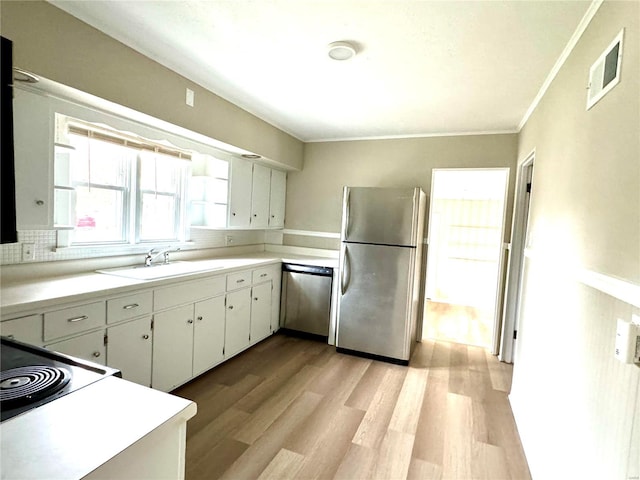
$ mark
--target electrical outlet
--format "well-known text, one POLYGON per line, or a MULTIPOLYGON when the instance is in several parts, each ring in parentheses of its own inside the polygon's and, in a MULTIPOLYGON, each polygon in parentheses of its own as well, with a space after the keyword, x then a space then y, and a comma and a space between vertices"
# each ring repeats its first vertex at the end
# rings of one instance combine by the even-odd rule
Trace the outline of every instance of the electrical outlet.
POLYGON ((228 246, 233 244, 234 243, 234 239, 232 235, 226 235, 225 238, 225 246, 228 246))
POLYGON ((34 261, 35 259, 35 244, 31 243, 23 243, 22 246, 22 261, 34 261))

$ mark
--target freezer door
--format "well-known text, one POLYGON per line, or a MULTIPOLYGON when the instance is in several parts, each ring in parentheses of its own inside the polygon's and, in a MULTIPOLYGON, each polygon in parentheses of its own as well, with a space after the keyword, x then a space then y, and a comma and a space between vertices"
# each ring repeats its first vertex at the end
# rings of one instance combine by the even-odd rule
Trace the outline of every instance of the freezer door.
POLYGON ((340 281, 340 300, 336 346, 347 349, 408 361, 410 353, 410 324, 412 283, 416 249, 407 247, 397 247, 360 244, 343 244, 341 254, 343 260, 340 281))
POLYGON ((391 188, 359 187, 344 187, 343 210, 342 241, 386 245, 416 246, 418 231, 418 217, 420 194, 420 188, 399 189, 391 188))

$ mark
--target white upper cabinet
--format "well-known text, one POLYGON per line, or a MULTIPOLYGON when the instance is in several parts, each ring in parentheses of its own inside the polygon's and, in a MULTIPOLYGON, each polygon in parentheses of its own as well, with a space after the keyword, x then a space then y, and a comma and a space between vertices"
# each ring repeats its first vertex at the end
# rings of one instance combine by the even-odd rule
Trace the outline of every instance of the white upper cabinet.
POLYGON ((270 182, 269 223, 269 228, 283 228, 284 226, 285 203, 286 193, 286 172, 272 169, 270 182))
POLYGON ((263 229, 268 227, 270 184, 271 169, 255 163, 253 167, 251 205, 251 212, 250 227, 256 229, 263 229))
POLYGON ((18 229, 48 229, 52 227, 53 193, 51 180, 53 149, 53 135, 54 127, 49 98, 35 93, 15 88, 14 93, 14 138, 15 160, 16 194, 16 212, 18 229))
POLYGON ((231 185, 229 199, 228 226, 232 228, 250 228, 251 203, 252 177, 252 163, 241 159, 234 158, 231 164, 231 185))
POLYGON ((231 164, 231 180, 229 202, 229 214, 228 227, 250 229, 284 228, 285 197, 286 193, 286 173, 240 159, 234 159, 231 164))

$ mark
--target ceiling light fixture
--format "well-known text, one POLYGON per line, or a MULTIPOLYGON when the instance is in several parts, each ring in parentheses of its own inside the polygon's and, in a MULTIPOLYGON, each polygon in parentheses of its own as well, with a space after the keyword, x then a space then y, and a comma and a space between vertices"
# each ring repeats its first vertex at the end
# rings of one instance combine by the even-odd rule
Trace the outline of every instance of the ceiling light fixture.
POLYGON ((328 45, 328 56, 334 60, 341 61, 352 59, 351 58, 356 55, 356 49, 351 43, 343 41, 334 42, 328 45))
POLYGON ((259 155, 255 154, 242 154, 241 156, 246 159, 258 159, 263 158, 259 155))

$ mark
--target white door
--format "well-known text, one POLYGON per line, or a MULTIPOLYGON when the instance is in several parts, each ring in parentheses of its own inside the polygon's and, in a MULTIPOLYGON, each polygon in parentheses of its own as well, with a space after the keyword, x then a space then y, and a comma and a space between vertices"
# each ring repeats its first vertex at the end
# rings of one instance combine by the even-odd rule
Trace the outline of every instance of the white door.
POLYGON ((151 386, 152 335, 150 317, 146 317, 108 328, 107 361, 108 366, 121 370, 124 379, 146 386, 151 386))
POLYGON ((251 288, 248 287, 226 294, 226 318, 225 341, 225 358, 231 357, 248 346, 250 333, 251 297, 251 288))
POLYGON ((251 228, 267 228, 269 217, 269 201, 270 187, 271 169, 254 163, 253 168, 252 186, 251 207, 251 228))
POLYGON ((197 376, 223 360, 223 355, 225 332, 225 295, 220 296, 196 303, 195 310, 193 361, 193 376, 197 376))
POLYGON ((250 224, 251 204, 252 174, 252 164, 244 160, 234 158, 231 164, 231 172, 229 202, 229 216, 228 223, 229 227, 235 227, 248 228, 250 224))
POLYGON ((169 391, 191 378, 192 374, 193 342, 193 305, 188 305, 154 315, 152 384, 153 388, 164 391, 169 391))
POLYGON ((271 332, 271 295, 272 293, 271 282, 267 282, 252 287, 251 322, 250 333, 251 343, 255 343, 269 336, 271 332))
POLYGON ((422 338, 430 338, 486 347, 495 353, 497 349, 498 304, 502 271, 505 211, 509 169, 498 168, 494 169, 433 169, 428 233, 427 280, 425 287, 425 306, 422 338))
POLYGON ((286 199, 286 172, 275 170, 271 170, 270 201, 269 227, 274 228, 283 228, 284 226, 285 207, 286 199))
POLYGON ((46 229, 51 228, 53 207, 51 203, 53 199, 52 191, 51 170, 53 149, 52 145, 53 119, 50 109, 50 101, 48 97, 14 88, 14 139, 16 190, 16 213, 18 229, 46 229))
POLYGON ((82 359, 89 360, 102 365, 106 365, 106 349, 104 345, 104 330, 100 331, 81 335, 77 337, 67 340, 47 345, 47 349, 73 356, 82 359))
POLYGON ((517 341, 517 333, 520 310, 525 257, 524 253, 528 240, 528 229, 534 166, 534 156, 532 153, 523 163, 520 167, 516 184, 516 192, 512 226, 511 247, 507 275, 504 306, 504 316, 501 345, 499 359, 504 362, 513 363, 517 341))

